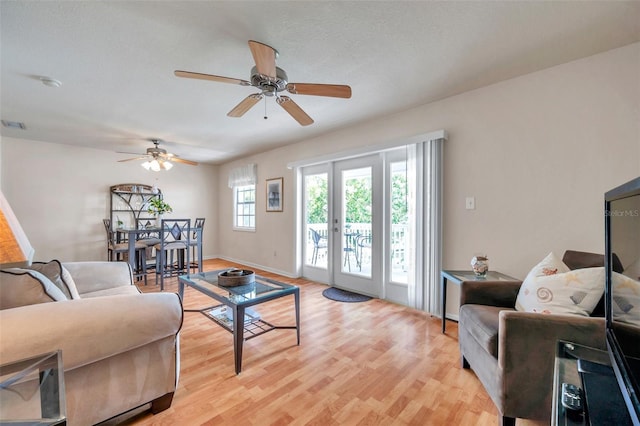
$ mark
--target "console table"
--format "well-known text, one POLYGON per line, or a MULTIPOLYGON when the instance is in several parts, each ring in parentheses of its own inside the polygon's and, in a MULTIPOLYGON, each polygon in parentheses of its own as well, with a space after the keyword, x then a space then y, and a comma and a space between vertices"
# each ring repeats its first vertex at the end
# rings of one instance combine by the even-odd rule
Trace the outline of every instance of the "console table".
POLYGON ((517 279, 496 271, 488 271, 485 277, 477 277, 474 272, 469 270, 441 270, 441 277, 442 282, 441 293, 442 321, 442 333, 445 333, 446 321, 446 308, 447 282, 450 281, 459 286, 463 281, 519 281, 517 279))

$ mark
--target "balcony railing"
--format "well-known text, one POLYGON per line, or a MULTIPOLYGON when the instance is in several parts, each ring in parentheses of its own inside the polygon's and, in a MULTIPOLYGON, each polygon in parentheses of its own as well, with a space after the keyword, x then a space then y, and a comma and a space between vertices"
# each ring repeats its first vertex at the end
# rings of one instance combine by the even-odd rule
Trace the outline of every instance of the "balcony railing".
MULTIPOLYGON (((399 273, 405 273, 408 269, 405 249, 409 246, 408 233, 408 225, 404 224, 393 224, 391 230, 391 244, 390 248, 391 264, 393 270, 399 273)), ((314 265, 312 255, 314 251, 314 244, 310 229, 315 230, 320 236, 326 240, 328 236, 329 228, 328 223, 319 223, 315 224, 308 224, 307 247, 307 264, 314 265)), ((371 223, 351 223, 346 225, 345 233, 347 230, 351 234, 375 238, 372 234, 371 223)), ((358 256, 360 256, 360 267, 362 272, 371 271, 371 256, 370 249, 365 248, 358 256)), ((322 267, 327 267, 326 249, 321 249, 315 261, 315 266, 322 267)))

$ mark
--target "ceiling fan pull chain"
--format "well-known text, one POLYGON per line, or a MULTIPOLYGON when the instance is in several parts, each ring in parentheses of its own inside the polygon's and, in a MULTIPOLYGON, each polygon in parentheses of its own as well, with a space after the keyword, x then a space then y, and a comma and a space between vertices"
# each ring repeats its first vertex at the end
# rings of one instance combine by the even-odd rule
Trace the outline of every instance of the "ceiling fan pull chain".
POLYGON ((265 95, 264 99, 265 103, 264 101, 264 106, 265 110, 264 117, 265 120, 268 119, 267 112, 267 98, 265 95))

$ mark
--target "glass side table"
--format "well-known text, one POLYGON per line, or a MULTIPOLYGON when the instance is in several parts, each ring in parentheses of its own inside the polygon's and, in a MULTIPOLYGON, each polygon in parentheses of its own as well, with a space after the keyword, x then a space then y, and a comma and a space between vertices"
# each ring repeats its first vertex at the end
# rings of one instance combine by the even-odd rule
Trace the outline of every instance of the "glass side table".
POLYGON ((0 424, 23 425, 66 425, 66 405, 61 351, 57 351, 0 366, 0 424))

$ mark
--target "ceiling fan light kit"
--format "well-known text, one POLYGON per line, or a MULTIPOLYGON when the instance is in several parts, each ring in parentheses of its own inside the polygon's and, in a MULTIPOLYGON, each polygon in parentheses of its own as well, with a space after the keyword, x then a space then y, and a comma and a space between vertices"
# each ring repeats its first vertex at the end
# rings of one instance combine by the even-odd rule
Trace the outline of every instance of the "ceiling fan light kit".
POLYGON ((153 160, 142 163, 141 166, 147 170, 157 171, 164 170, 170 170, 173 166, 173 164, 168 161, 160 160, 153 159, 153 160))
POLYGON ((275 64, 276 59, 279 55, 277 50, 270 46, 250 39, 248 43, 255 63, 251 70, 250 81, 214 75, 177 70, 173 73, 178 77, 197 79, 255 87, 261 92, 249 95, 231 110, 227 115, 231 117, 241 117, 265 96, 276 98, 276 102, 302 126, 307 126, 315 121, 290 98, 279 94, 285 91, 294 94, 343 98, 351 98, 351 86, 342 85, 303 83, 289 83, 287 73, 275 64))

